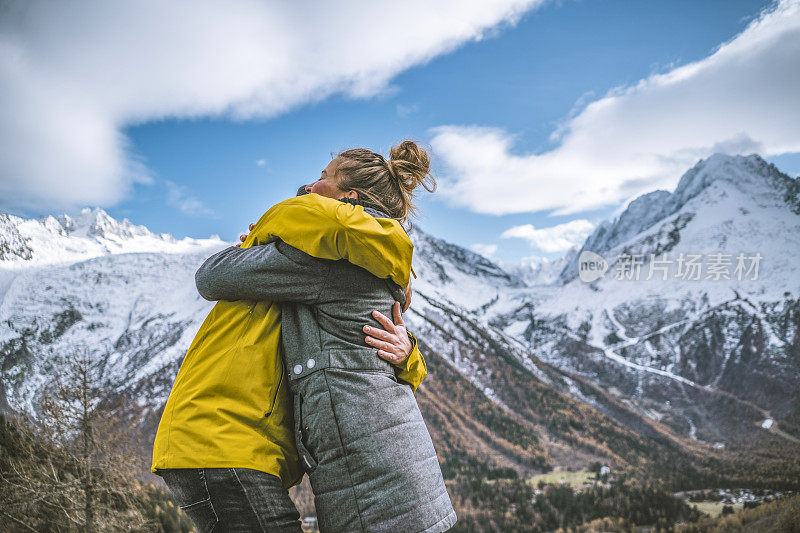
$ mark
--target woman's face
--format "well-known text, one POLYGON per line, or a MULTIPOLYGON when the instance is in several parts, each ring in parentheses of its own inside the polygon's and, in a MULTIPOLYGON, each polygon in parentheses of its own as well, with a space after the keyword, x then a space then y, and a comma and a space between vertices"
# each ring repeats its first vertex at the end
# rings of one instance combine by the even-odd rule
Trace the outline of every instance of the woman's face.
POLYGON ((306 186, 306 192, 311 193, 315 193, 329 198, 340 199, 347 197, 352 198, 357 198, 357 193, 354 191, 344 191, 339 188, 336 178, 336 172, 339 162, 339 158, 334 158, 322 171, 320 179, 306 186))

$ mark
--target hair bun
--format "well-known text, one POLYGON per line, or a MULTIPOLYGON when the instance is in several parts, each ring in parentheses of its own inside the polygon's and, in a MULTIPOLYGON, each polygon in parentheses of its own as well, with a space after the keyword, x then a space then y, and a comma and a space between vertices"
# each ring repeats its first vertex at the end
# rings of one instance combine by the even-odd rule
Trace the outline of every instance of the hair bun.
POLYGON ((335 172, 339 188, 346 191, 356 191, 363 205, 373 207, 400 221, 406 221, 409 215, 415 215, 416 209, 413 201, 414 189, 421 184, 430 192, 434 192, 436 185, 435 179, 430 174, 430 159, 427 151, 412 141, 404 141, 392 148, 388 160, 382 155, 365 148, 355 148, 342 151, 335 156, 340 160, 335 172))
POLYGON ((391 149, 390 154, 390 159, 387 164, 391 174, 396 177, 401 187, 409 194, 420 185, 430 192, 435 190, 436 184, 429 172, 430 168, 430 158, 426 150, 419 146, 415 142, 406 140, 391 149))

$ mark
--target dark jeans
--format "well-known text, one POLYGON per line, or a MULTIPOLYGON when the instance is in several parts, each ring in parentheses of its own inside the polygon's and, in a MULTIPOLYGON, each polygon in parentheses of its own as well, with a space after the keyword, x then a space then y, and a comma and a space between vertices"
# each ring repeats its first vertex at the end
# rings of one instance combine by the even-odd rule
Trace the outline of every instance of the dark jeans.
POLYGON ((299 512, 277 476, 246 468, 190 468, 186 469, 159 469, 160 474, 173 494, 177 504, 190 518, 201 533, 213 531, 238 532, 270 532, 275 531, 296 533, 301 531, 299 512))

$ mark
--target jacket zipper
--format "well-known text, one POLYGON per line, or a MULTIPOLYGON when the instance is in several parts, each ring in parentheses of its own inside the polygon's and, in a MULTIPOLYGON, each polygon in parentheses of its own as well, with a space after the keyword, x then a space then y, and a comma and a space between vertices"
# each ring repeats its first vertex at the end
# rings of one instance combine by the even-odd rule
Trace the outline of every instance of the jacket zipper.
MULTIPOLYGON (((278 393, 282 384, 283 378, 285 371, 281 371, 280 374, 278 384, 275 389, 274 393, 271 400, 270 409, 264 416, 267 417, 271 415, 275 408, 275 405, 277 398, 278 393)), ((283 365, 280 366, 283 367, 283 365)))

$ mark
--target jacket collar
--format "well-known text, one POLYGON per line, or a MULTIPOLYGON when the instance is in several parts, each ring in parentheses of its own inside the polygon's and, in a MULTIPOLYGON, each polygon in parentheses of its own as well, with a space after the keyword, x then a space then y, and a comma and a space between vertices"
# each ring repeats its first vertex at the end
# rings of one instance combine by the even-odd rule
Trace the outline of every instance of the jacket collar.
MULTIPOLYGON (((388 214, 378 209, 366 204, 360 199, 342 198, 340 201, 354 205, 358 205, 362 206, 367 213, 374 217, 379 218, 391 218, 388 214)), ((308 194, 305 189, 305 185, 298 187, 296 195, 297 196, 308 194)))
POLYGON ((359 205, 363 207, 365 212, 376 218, 391 218, 388 214, 363 202, 362 200, 358 199, 347 198, 343 198, 339 201, 346 203, 354 205, 359 205))
MULTIPOLYGON (((367 213, 376 218, 392 218, 388 214, 381 210, 371 206, 358 199, 345 198, 338 200, 344 203, 348 203, 354 205, 361 205, 367 213)), ((408 233, 413 227, 409 219, 404 222, 400 222, 401 227, 408 233)), ((297 196, 308 194, 305 189, 305 185, 298 187, 296 195, 297 196)))
MULTIPOLYGON (((339 200, 344 203, 349 203, 353 205, 359 205, 363 207, 365 212, 376 218, 391 218, 388 214, 380 210, 367 205, 359 199, 344 198, 339 200)), ((401 227, 408 235, 408 233, 412 227, 409 221, 404 222, 406 223, 400 222, 401 227)), ((303 185, 298 188, 296 196, 308 194, 305 189, 305 185, 303 185)), ((417 277, 412 267, 410 268, 412 276, 417 277)))

